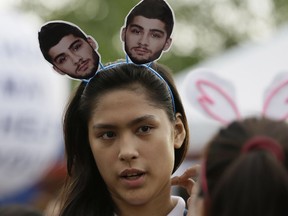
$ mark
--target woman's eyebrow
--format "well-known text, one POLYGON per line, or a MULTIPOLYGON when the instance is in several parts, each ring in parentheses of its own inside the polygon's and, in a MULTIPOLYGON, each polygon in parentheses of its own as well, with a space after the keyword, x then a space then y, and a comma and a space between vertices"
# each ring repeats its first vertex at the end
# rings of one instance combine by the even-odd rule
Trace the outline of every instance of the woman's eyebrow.
MULTIPOLYGON (((134 119, 127 123, 129 124, 126 125, 131 126, 132 126, 141 122, 149 120, 154 120, 155 122, 156 118, 154 115, 143 115, 145 116, 141 116, 134 119)), ((98 129, 115 129, 118 127, 112 123, 98 123, 93 125, 93 130, 98 129)))
POLYGON ((114 129, 117 127, 115 125, 109 124, 100 123, 98 124, 93 125, 93 130, 98 129, 114 129))
POLYGON ((156 117, 153 115, 143 115, 145 116, 141 116, 139 117, 134 119, 127 124, 130 126, 131 126, 139 123, 144 121, 151 120, 156 120, 156 117))

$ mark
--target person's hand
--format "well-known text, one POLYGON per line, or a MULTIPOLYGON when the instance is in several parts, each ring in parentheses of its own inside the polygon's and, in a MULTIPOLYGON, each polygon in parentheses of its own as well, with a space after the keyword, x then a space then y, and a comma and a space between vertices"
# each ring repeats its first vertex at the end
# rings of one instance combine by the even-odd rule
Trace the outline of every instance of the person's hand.
POLYGON ((199 186, 197 181, 196 183, 196 178, 197 180, 199 175, 200 169, 200 165, 194 165, 188 169, 180 176, 176 176, 171 179, 171 184, 175 186, 180 186, 186 189, 187 192, 190 196, 187 202, 188 210, 187 216, 201 216, 202 209, 202 205, 203 201, 197 197, 199 186))
POLYGON ((195 183, 195 181, 198 177, 200 169, 200 165, 194 165, 186 170, 181 176, 176 176, 172 177, 171 182, 172 186, 180 186, 186 189, 187 193, 190 195, 191 195, 193 187, 195 183))
POLYGON ((189 198, 187 202, 188 210, 187 215, 185 216, 203 216, 203 198, 198 196, 199 192, 199 182, 196 182, 194 185, 189 198))

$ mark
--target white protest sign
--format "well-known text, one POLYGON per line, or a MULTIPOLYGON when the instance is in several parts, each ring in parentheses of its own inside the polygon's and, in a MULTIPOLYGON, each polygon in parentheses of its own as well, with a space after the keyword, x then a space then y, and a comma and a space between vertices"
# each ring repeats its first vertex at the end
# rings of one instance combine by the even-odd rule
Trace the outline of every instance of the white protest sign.
POLYGON ((46 62, 43 57, 38 46, 37 33, 37 26, 33 25, 22 16, 10 12, 0 14, 0 25, 1 29, 0 38, 0 138, 0 199, 4 199, 36 183, 55 162, 63 151, 63 142, 61 124, 61 120, 64 106, 67 100, 68 90, 68 80, 51 72, 51 68, 46 62))

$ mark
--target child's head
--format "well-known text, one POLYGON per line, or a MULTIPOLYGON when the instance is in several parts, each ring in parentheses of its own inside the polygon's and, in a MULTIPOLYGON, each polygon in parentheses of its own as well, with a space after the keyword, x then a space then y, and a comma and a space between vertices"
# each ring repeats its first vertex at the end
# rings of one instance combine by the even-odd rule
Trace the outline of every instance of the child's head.
POLYGON ((124 63, 99 71, 86 85, 82 83, 68 107, 64 120, 65 141, 68 164, 68 171, 74 180, 75 188, 82 188, 82 191, 77 194, 84 199, 89 199, 89 194, 95 199, 106 204, 107 208, 111 207, 111 202, 118 206, 124 201, 130 204, 142 204, 155 195, 170 188, 170 176, 176 170, 183 160, 188 146, 189 139, 187 122, 183 107, 170 73, 164 67, 157 65, 154 68, 158 75, 146 66, 137 66, 133 64, 124 63), (96 198, 96 194, 101 194, 101 198, 96 198))
POLYGON ((232 215, 237 216, 243 215, 247 216, 266 215, 288 215, 288 209, 287 205, 288 197, 288 127, 287 123, 265 118, 248 118, 241 121, 237 121, 233 122, 226 127, 220 130, 207 146, 204 163, 204 170, 202 182, 202 187, 207 203, 207 215, 220 215, 224 216, 232 215))

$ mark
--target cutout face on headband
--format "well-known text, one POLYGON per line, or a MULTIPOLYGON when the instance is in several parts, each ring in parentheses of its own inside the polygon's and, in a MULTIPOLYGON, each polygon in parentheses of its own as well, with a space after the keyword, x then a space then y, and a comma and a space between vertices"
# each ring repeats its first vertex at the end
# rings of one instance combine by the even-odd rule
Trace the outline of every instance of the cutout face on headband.
POLYGON ((172 42, 171 35, 173 29, 174 23, 174 18, 173 13, 169 5, 163 0, 143 0, 132 9, 127 16, 125 22, 125 26, 121 30, 121 39, 123 43, 123 47, 127 55, 132 62, 136 64, 144 64, 155 61, 160 58, 163 51, 167 51, 170 47, 172 42))
POLYGON ((72 78, 77 79, 89 79, 93 77, 98 69, 100 61, 100 56, 97 51, 98 47, 97 43, 92 37, 87 35, 77 26, 71 23, 66 22, 62 21, 53 21, 47 23, 42 26, 38 34, 39 45, 42 53, 45 59, 53 65, 53 69, 57 72, 63 75, 67 75, 72 78))

